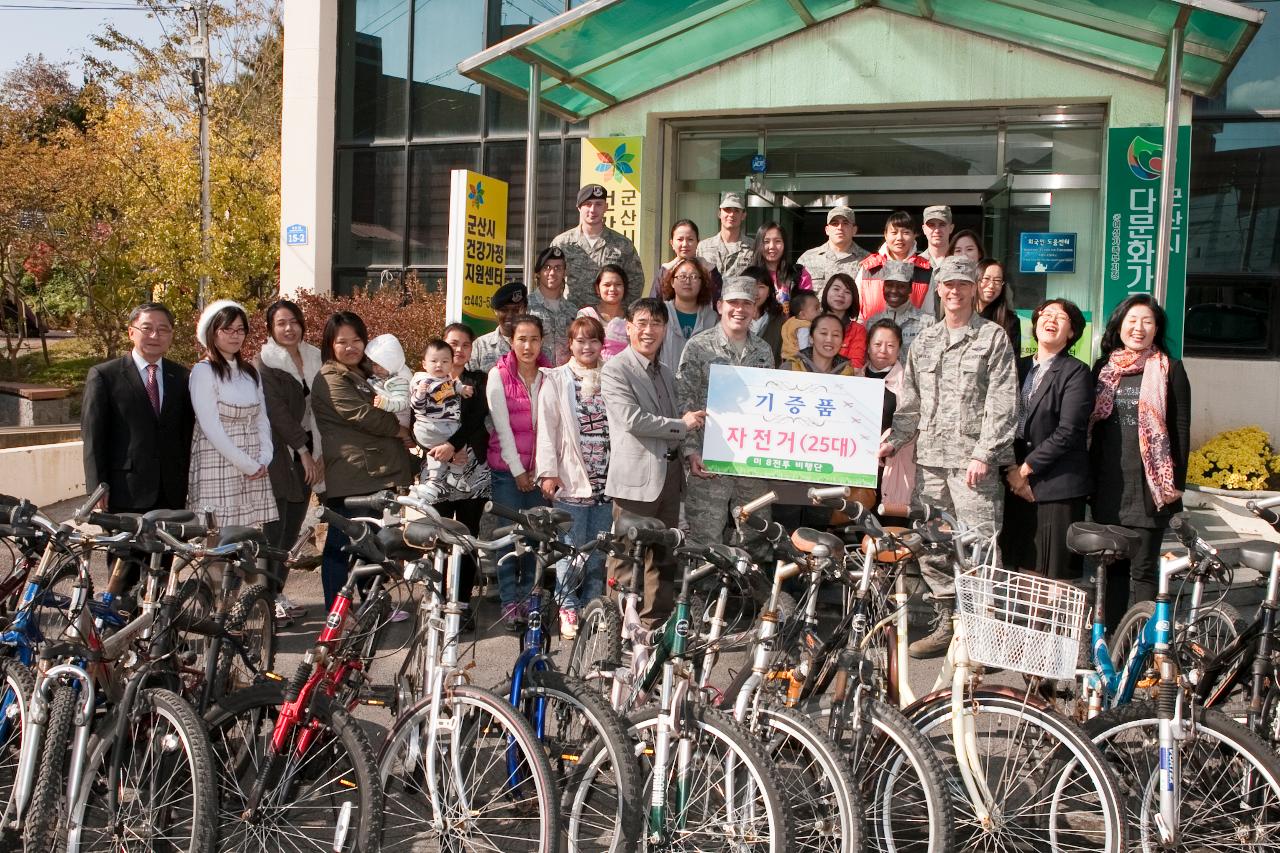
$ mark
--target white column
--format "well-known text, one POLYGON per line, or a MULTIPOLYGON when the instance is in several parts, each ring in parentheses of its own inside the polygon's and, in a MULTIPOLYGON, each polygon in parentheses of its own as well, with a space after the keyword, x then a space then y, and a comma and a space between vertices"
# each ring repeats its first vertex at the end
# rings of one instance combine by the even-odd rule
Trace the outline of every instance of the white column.
POLYGON ((310 291, 325 294, 332 291, 334 175, 334 156, 338 19, 338 0, 283 0, 284 55, 282 116, 280 266, 282 294, 310 291))

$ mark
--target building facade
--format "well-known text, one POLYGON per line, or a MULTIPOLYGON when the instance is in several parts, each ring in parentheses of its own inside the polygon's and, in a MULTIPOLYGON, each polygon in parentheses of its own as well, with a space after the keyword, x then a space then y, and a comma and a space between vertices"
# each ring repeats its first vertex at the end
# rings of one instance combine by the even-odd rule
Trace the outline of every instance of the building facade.
MULTIPOLYGON (((539 132, 535 248, 577 221, 573 204, 584 137, 642 136, 640 225, 635 239, 648 273, 671 254, 665 242, 671 222, 690 217, 708 234, 715 230, 718 193, 731 189, 749 191, 748 229, 773 219, 784 224, 794 255, 822 241, 826 209, 844 203, 857 210, 861 246, 874 251, 884 219, 892 210, 951 204, 958 224, 981 233, 988 253, 1011 265, 1018 308, 1031 308, 1047 295, 1067 296, 1093 315, 1094 335, 1101 331, 1110 228, 1107 220, 1108 138, 1112 130, 1163 124, 1164 84, 1118 72, 1096 57, 1073 57, 906 12, 887 1, 857 4, 774 38, 763 16, 739 43, 698 41, 694 33, 667 38, 671 68, 701 52, 686 74, 600 109, 543 111, 539 132), (1017 272, 1022 234, 1075 234, 1075 264, 1072 272, 1017 272)), ((286 40, 281 267, 283 288, 342 292, 414 278, 443 287, 450 169, 469 168, 510 182, 507 264, 512 278, 521 278, 525 200, 526 102, 508 85, 485 85, 460 74, 456 65, 580 4, 555 0, 288 0, 285 5, 286 40)), ((1249 422, 1280 433, 1280 208, 1275 171, 1280 168, 1280 13, 1269 15, 1212 99, 1183 94, 1179 112, 1191 131, 1186 243, 1185 352, 1196 392, 1195 440, 1249 422)), ((689 14, 728 18, 742 7, 770 5, 702 1, 688 5, 689 14)), ((587 44, 598 58, 635 35, 618 29, 618 45, 587 44)), ((1261 11, 1280 6, 1268 0, 1240 4, 1261 11)))

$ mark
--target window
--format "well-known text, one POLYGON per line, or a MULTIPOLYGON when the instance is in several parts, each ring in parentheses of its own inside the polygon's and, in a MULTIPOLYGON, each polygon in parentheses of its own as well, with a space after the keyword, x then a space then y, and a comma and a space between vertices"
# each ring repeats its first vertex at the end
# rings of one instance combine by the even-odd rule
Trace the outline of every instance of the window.
POLYGON ((448 219, 450 204, 450 172, 455 169, 477 169, 477 148, 476 144, 418 147, 412 152, 409 196, 410 200, 409 225, 409 261, 410 265, 442 266, 447 263, 448 219))
POLYGON ((378 141, 403 139, 405 132, 405 99, 409 65, 408 24, 410 0, 344 0, 340 8, 339 27, 337 135, 340 140, 378 141))
POLYGON ((337 262, 342 266, 400 264, 402 260, 405 230, 405 154, 403 150, 368 149, 340 151, 337 157, 337 221, 344 224, 338 229, 336 244, 337 262))
POLYGON ((412 131, 415 139, 447 137, 473 136, 480 133, 481 85, 462 76, 456 70, 457 63, 484 48, 484 4, 469 0, 417 0, 415 7, 413 55, 413 100, 412 131))

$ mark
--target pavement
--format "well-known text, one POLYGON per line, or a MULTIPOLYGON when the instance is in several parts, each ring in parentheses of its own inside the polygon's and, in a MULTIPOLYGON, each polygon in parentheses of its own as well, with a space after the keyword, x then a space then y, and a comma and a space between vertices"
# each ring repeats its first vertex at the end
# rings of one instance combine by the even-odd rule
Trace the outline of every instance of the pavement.
MULTIPOLYGON (((500 687, 510 678, 510 669, 520 651, 520 638, 507 632, 501 623, 494 582, 477 593, 473 603, 477 614, 475 632, 464 635, 459 654, 473 683, 483 687, 500 687)), ((318 570, 293 570, 286 590, 295 603, 307 606, 306 614, 278 630, 279 644, 275 670, 288 678, 324 624, 323 595, 318 570)), ((1243 510, 1243 501, 1215 499, 1189 510, 1190 521, 1209 543, 1224 549, 1252 538, 1280 542, 1280 536, 1243 510)), ((372 670, 372 684, 390 685, 403 658, 403 649, 409 639, 411 620, 389 627, 385 644, 372 670)), ((1263 593, 1253 571, 1241 568, 1227 597, 1247 617, 1263 593)), ((367 706, 357 712, 376 749, 392 719, 386 708, 367 706)), ((917 697, 930 691, 940 667, 940 660, 914 662, 910 675, 910 684, 917 697)), ((743 653, 725 653, 711 681, 716 685, 725 685, 744 662, 743 653)), ((45 508, 50 517, 58 521, 71 517, 78 502, 66 501, 45 508)), ((553 660, 562 665, 566 660, 570 644, 561 640, 553 629, 550 653, 553 660)), ((1020 686, 1022 678, 1006 672, 993 679, 1020 686)), ((94 574, 105 580, 105 566, 99 565, 94 574)), ((8 557, 0 548, 0 566, 8 557)), ((1165 543, 1175 549, 1177 542, 1171 539, 1165 543)))

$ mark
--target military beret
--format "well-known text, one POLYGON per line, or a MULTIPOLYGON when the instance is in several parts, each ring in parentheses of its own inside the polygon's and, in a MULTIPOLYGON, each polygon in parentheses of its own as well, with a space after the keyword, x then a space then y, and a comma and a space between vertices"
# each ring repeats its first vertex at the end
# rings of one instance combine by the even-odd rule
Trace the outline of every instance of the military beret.
POLYGON ((567 262, 565 254, 559 246, 551 246, 542 250, 538 256, 534 267, 535 272, 540 272, 544 265, 551 260, 558 260, 567 262))
POLYGON ((527 303, 527 291, 524 285, 518 282, 509 282, 497 290, 491 298, 490 302, 493 309, 501 309, 512 305, 522 307, 527 303))
POLYGON ((909 261, 901 261, 890 258, 885 260, 882 266, 880 278, 885 281, 896 281, 911 282, 914 277, 915 265, 909 261))
POLYGON ((576 206, 579 207, 588 201, 595 200, 607 200, 608 194, 604 187, 598 184, 588 184, 581 187, 576 198, 576 206))
POLYGON ((756 279, 748 276, 736 276, 726 279, 723 285, 720 296, 721 301, 745 300, 755 303, 757 283, 756 279))
POLYGON ((943 257, 938 263, 936 278, 939 283, 960 280, 975 284, 979 277, 976 262, 967 256, 957 255, 943 257))

